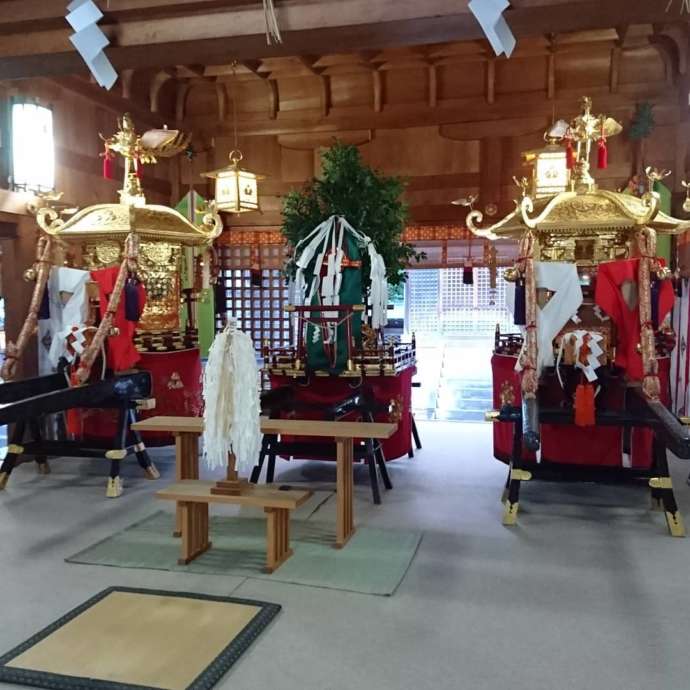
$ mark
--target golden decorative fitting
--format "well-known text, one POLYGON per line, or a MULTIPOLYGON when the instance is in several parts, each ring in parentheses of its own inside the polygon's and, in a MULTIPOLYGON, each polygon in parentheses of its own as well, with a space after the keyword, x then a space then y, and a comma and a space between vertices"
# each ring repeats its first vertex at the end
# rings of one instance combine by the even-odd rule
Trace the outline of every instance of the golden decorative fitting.
POLYGON ((500 410, 490 410, 485 412, 484 417, 485 422, 497 422, 500 415, 500 410))
POLYGON ((670 477, 655 477, 649 479, 649 484, 650 488, 657 489, 673 489, 672 480, 670 477))
POLYGON ((672 536, 682 538, 686 536, 686 533, 684 523, 682 516, 678 511, 674 513, 666 511, 665 515, 669 531, 672 536))
POLYGON ((108 480, 106 492, 106 497, 111 498, 116 498, 121 496, 123 492, 123 487, 122 482, 119 476, 114 478, 109 478, 108 480))
POLYGON ((515 267, 510 267, 505 270, 504 275, 504 279, 508 282, 516 282, 519 278, 519 270, 515 267))
POLYGON ((397 424, 401 421, 403 413, 403 401, 402 396, 398 396, 391 400, 389 406, 389 411, 388 422, 397 424))
POLYGON ((152 480, 158 480, 161 476, 155 465, 153 463, 145 468, 144 472, 147 479, 152 480))
POLYGON ((26 282, 35 282, 37 277, 37 273, 36 268, 32 267, 25 270, 23 274, 23 280, 26 282))
POLYGON ((106 459, 115 460, 123 460, 127 455, 127 451, 124 449, 114 449, 106 451, 105 456, 106 459))
POLYGON ((366 350, 376 350, 378 347, 378 332, 367 324, 362 324, 361 330, 363 342, 363 348, 366 350))
POLYGON ((647 178, 648 182, 648 190, 650 193, 654 193, 654 184, 662 180, 671 175, 671 171, 664 169, 660 170, 651 166, 645 167, 645 174, 647 178))
POLYGON ((24 454, 25 450, 24 446, 17 444, 9 444, 7 448, 7 453, 10 454, 19 455, 24 454))
POLYGON ((502 523, 505 526, 514 526, 517 522, 518 513, 519 507, 519 502, 513 503, 506 499, 502 523))
POLYGON ((509 381, 504 381, 501 386, 500 397, 502 406, 512 406, 516 403, 515 397, 514 388, 513 384, 509 381))
POLYGON ((520 191, 520 198, 527 196, 530 183, 527 177, 517 178, 515 175, 511 178, 520 191))
POLYGON ((532 474, 528 471, 520 469, 512 469, 510 475, 510 480, 523 481, 530 481, 532 478, 532 474))
POLYGON ((596 186, 590 172, 590 156, 592 143, 620 134, 622 127, 617 121, 604 115, 593 115, 591 111, 593 101, 588 96, 581 99, 582 113, 571 121, 565 137, 570 139, 575 146, 575 158, 571 178, 571 186, 573 190, 585 189, 592 192, 596 186))
POLYGON ((137 171, 139 165, 157 163, 158 158, 171 157, 180 153, 186 149, 192 137, 177 130, 159 129, 150 130, 141 135, 136 133, 130 114, 125 113, 119 121, 119 129, 112 137, 106 138, 100 135, 108 152, 115 152, 122 156, 125 162, 124 185, 120 193, 121 202, 127 205, 142 206, 146 203, 137 171))

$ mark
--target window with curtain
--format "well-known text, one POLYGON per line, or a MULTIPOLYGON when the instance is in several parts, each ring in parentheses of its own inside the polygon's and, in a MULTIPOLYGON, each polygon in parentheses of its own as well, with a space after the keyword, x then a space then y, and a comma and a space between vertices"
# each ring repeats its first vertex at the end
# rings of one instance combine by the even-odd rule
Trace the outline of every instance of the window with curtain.
POLYGON ((19 191, 44 192, 53 190, 55 185, 55 156, 53 132, 53 114, 50 108, 30 103, 13 103, 11 111, 11 144, 12 148, 11 173, 11 187, 19 191))

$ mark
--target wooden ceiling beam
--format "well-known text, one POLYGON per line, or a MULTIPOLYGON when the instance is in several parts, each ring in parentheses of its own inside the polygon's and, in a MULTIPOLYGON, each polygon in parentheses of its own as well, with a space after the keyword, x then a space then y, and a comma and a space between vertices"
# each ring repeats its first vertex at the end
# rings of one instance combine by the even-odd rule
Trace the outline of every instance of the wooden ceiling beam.
POLYGON ((167 123, 160 113, 153 113, 148 109, 135 103, 130 99, 126 99, 113 92, 106 91, 97 86, 77 77, 67 76, 47 80, 63 89, 81 96, 97 104, 119 116, 126 112, 131 114, 139 128, 150 127, 158 128, 167 123))
MULTIPOLYGON (((578 110, 582 89, 559 90, 553 100, 549 100, 546 94, 503 94, 494 104, 487 104, 485 98, 466 98, 441 102, 433 109, 425 103, 410 105, 390 105, 377 114, 372 108, 348 109, 332 109, 328 117, 322 118, 319 111, 286 116, 283 112, 276 120, 245 119, 240 124, 243 136, 283 135, 308 132, 321 133, 370 129, 395 129, 413 127, 458 125, 451 138, 476 139, 491 135, 499 125, 503 136, 521 135, 542 131, 548 126, 553 108, 558 113, 569 113, 578 110)), ((604 112, 616 117, 627 117, 633 114, 635 100, 645 100, 653 104, 658 118, 670 122, 679 121, 678 95, 663 84, 659 88, 640 90, 633 95, 629 93, 611 94, 607 87, 588 90, 597 112, 604 112)), ((231 134, 231 126, 218 124, 213 116, 193 117, 185 123, 187 128, 219 136, 231 134)))
MULTIPOLYGON (((300 55, 308 44, 312 54, 347 53, 408 45, 482 39, 482 30, 462 0, 326 0, 317 3, 306 0, 286 0, 280 7, 280 19, 284 40, 283 45, 266 45, 263 10, 255 5, 208 12, 209 4, 199 0, 187 4, 186 14, 155 20, 152 31, 152 18, 123 20, 116 24, 102 26, 113 42, 106 52, 118 71, 129 68, 157 68, 178 64, 226 64, 233 60, 254 60, 268 57, 300 55), (192 13, 188 6, 206 9, 206 14, 192 13)), ((629 24, 688 23, 688 16, 665 13, 665 3, 640 0, 517 0, 505 15, 517 39, 557 32, 604 29, 629 24)), ((17 34, 6 34, 0 42, 0 80, 79 73, 87 71, 80 56, 71 48, 68 28, 51 31, 28 30, 17 34)))
MULTIPOLYGON (((145 17, 150 19, 163 17, 191 11, 210 11, 224 8, 256 5, 256 0, 108 0, 108 3, 98 2, 105 16, 103 22, 145 17)), ((11 32, 49 28, 64 28, 66 9, 66 3, 56 2, 52 0, 3 0, 0 18, 0 34, 11 32)))

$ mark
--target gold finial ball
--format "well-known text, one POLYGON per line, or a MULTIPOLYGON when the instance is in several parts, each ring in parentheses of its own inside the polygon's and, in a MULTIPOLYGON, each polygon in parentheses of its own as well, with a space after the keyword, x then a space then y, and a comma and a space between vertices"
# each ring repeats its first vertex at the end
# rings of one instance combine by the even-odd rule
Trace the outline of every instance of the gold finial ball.
POLYGON ((37 277, 37 273, 34 267, 24 270, 23 277, 24 282, 35 282, 37 277))

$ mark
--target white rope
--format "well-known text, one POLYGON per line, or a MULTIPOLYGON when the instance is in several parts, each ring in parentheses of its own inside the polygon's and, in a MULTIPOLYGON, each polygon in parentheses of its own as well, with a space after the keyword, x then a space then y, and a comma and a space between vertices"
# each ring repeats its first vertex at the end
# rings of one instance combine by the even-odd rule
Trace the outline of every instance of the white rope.
POLYGON ((266 23, 266 40, 269 45, 275 42, 277 44, 282 44, 283 42, 280 30, 278 23, 273 0, 263 0, 264 11, 266 23))
POLYGON ((259 380, 254 347, 250 337, 236 328, 235 322, 231 320, 224 330, 216 336, 210 349, 203 382, 204 408, 204 459, 209 469, 227 468, 229 453, 234 453, 236 460, 236 469, 240 475, 248 474, 256 462, 261 443, 260 420, 259 380))
POLYGON ((295 246, 295 256, 297 268, 294 283, 289 286, 295 305, 309 304, 317 292, 324 297, 324 304, 337 304, 342 278, 341 272, 342 268, 344 234, 347 230, 362 247, 366 248, 370 259, 370 289, 369 302, 372 308, 372 327, 376 329, 384 327, 387 323, 388 289, 385 263, 369 237, 359 232, 343 217, 334 215, 321 223, 308 235, 295 246), (331 237, 332 251, 329 260, 328 273, 325 279, 327 284, 323 292, 320 273, 323 262, 328 251, 329 239, 331 237), (306 294, 305 270, 317 254, 309 295, 306 294), (340 225, 340 233, 336 242, 335 231, 338 221, 340 225))
MULTIPOLYGON (((686 13, 690 13, 690 0, 681 0, 680 5, 680 14, 686 13)), ((675 0, 669 0, 665 11, 668 13, 674 1, 675 0)))

